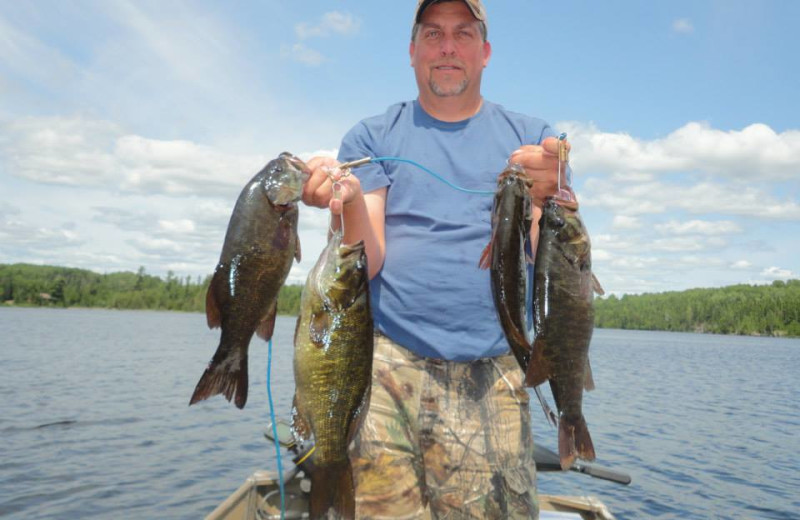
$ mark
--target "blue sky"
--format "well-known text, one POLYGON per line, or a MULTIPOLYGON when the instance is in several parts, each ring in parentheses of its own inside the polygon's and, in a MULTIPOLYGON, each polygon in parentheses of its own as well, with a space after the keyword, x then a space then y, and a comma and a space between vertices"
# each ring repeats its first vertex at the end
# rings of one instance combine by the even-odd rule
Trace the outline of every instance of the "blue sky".
MULTIPOLYGON (((414 1, 109 1, 0 1, 0 263, 28 262, 74 266, 104 272, 146 268, 150 273, 204 276, 213 271, 233 204, 242 186, 265 162, 285 149, 306 158, 317 153, 335 153, 342 135, 361 118, 381 112, 390 104, 417 96, 407 49, 414 1)), ((484 75, 484 96, 510 109, 546 119, 572 140, 574 181, 593 242, 595 272, 609 293, 640 293, 800 278, 800 78, 799 1, 574 1, 486 0, 493 55, 484 75)), ((323 247, 327 222, 326 213, 302 207, 300 222, 304 259, 292 269, 291 280, 300 283, 323 247)))

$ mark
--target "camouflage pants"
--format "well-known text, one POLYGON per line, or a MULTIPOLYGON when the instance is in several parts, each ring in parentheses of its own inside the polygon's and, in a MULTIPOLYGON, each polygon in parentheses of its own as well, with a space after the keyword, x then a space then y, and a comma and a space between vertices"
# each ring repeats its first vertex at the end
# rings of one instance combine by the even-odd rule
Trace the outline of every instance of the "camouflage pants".
POLYGON ((528 395, 522 385, 522 373, 512 355, 463 363, 420 358, 379 333, 375 339, 375 352, 370 406, 351 449, 355 480, 357 517, 368 519, 482 519, 539 518, 528 395))

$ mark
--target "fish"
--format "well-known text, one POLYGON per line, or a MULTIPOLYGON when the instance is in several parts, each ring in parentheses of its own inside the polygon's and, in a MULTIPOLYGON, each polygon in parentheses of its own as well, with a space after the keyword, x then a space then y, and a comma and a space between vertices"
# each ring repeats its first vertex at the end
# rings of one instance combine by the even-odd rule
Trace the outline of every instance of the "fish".
POLYGON ((190 405, 222 393, 229 402, 233 399, 235 406, 241 409, 245 406, 248 394, 248 348, 254 333, 268 342, 272 336, 277 308, 278 294, 287 277, 293 261, 301 261, 301 251, 297 233, 298 217, 297 202, 301 196, 303 185, 310 174, 309 168, 298 158, 285 151, 271 161, 244 186, 235 204, 227 229, 221 254, 206 294, 206 317, 209 328, 221 327, 220 340, 216 352, 198 382, 190 400, 190 405))
POLYGON ((537 386, 549 380, 558 413, 558 438, 559 456, 562 469, 568 469, 576 459, 594 460, 596 456, 594 447, 582 409, 583 390, 593 390, 594 384, 588 355, 594 324, 594 292, 602 293, 602 289, 592 271, 590 237, 578 211, 578 204, 573 192, 567 189, 568 199, 550 197, 545 200, 539 225, 540 229, 534 269, 534 331, 532 356, 526 374, 526 386, 537 386))
POLYGON ((530 248, 530 232, 532 224, 532 206, 529 191, 531 183, 521 166, 512 163, 499 175, 495 195, 492 216, 492 233, 490 241, 482 253, 479 263, 480 268, 490 270, 491 291, 500 324, 512 352, 523 371, 527 370, 532 351, 527 325, 529 312, 527 293, 528 275, 528 265, 533 263, 528 252, 530 248))
POLYGON ((361 423, 369 401, 373 352, 373 322, 371 314, 367 262, 363 241, 353 245, 342 245, 342 233, 338 230, 331 238, 308 277, 301 296, 301 305, 294 338, 294 374, 296 386, 292 412, 292 431, 301 447, 313 442, 310 500, 310 518, 355 518, 355 498, 352 466, 348 457, 348 447, 361 423))

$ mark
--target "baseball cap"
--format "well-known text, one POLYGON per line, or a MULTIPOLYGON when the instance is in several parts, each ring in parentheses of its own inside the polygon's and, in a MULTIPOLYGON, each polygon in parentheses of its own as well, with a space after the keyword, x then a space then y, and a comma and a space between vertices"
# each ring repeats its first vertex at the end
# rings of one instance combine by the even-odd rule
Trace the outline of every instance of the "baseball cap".
MULTIPOLYGON (((462 0, 464 4, 466 4, 476 19, 482 22, 486 27, 487 21, 486 12, 481 0, 462 0)), ((415 13, 415 23, 419 23, 423 12, 431 5, 438 2, 440 0, 419 0, 415 13)))

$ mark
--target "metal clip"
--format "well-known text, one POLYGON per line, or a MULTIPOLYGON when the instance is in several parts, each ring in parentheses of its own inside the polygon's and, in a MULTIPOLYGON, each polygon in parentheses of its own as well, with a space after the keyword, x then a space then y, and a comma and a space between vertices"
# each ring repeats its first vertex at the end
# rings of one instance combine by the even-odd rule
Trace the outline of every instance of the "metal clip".
POLYGON ((364 158, 343 163, 339 165, 339 168, 343 170, 348 169, 348 170, 352 168, 367 164, 372 161, 372 157, 364 157, 364 158))
POLYGON ((564 162, 564 163, 568 162, 568 151, 566 145, 566 141, 567 133, 561 133, 558 137, 558 148, 559 162, 564 162))
MULTIPOLYGON (((332 192, 332 198, 335 200, 341 200, 342 196, 342 189, 341 180, 351 175, 350 163, 346 163, 332 168, 326 168, 326 173, 332 184, 331 188, 332 192)), ((340 228, 343 234, 344 232, 344 218, 343 214, 340 214, 340 228)), ((329 231, 333 234, 332 220, 329 224, 329 231)))
MULTIPOLYGON (((567 135, 565 132, 558 135, 558 173, 557 182, 558 186, 557 197, 567 201, 572 201, 573 198, 570 190, 562 189, 562 168, 566 171, 567 164, 569 159, 566 139, 567 135)), ((565 171, 566 177, 567 186, 571 186, 571 179, 568 172, 565 171)))

